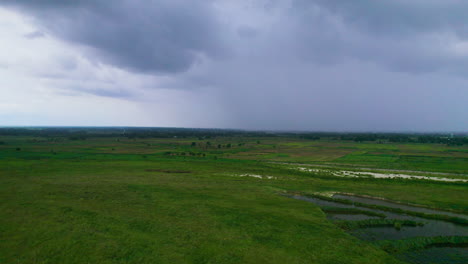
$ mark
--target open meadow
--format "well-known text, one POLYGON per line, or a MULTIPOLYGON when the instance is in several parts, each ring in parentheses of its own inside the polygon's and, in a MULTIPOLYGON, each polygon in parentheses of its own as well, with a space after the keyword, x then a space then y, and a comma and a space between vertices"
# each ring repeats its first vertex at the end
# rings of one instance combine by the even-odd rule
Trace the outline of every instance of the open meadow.
MULTIPOLYGON (((310 139, 293 135, 218 133, 206 135, 201 131, 194 135, 171 134, 167 137, 128 135, 75 135, 51 133, 3 133, 0 138, 0 263, 374 263, 404 263, 408 259, 393 253, 403 249, 402 243, 389 239, 365 240, 346 230, 358 226, 352 222, 336 222, 327 214, 346 210, 321 206, 292 196, 310 197, 340 201, 330 196, 338 193, 381 198, 454 214, 454 217, 426 213, 414 214, 415 219, 366 222, 365 226, 378 225, 395 227, 424 225, 420 219, 440 220, 457 227, 460 233, 438 235, 439 245, 451 243, 463 251, 459 260, 463 262, 468 243, 467 232, 468 197, 468 145, 433 143, 345 140, 326 136, 310 139), (372 173, 405 175, 405 177, 373 177, 372 173), (342 171, 351 171, 355 174, 339 175, 342 171)), ((389 208, 373 207, 380 212, 366 213, 359 209, 347 209, 349 214, 365 214, 378 217, 389 208)))

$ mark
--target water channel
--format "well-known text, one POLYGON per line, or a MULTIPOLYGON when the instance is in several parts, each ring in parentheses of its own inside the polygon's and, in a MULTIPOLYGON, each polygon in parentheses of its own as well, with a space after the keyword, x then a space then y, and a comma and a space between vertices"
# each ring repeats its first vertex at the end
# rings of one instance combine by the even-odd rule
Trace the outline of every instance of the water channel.
MULTIPOLYGON (((397 213, 357 206, 352 204, 347 204, 315 198, 295 195, 289 197, 313 203, 324 209, 327 208, 348 208, 353 210, 357 209, 366 212, 376 213, 386 217, 381 217, 358 212, 348 213, 338 210, 325 214, 330 221, 340 220, 351 221, 355 221, 371 219, 386 219, 409 220, 425 224, 421 226, 401 226, 399 229, 392 226, 365 227, 353 229, 348 231, 353 235, 361 239, 373 242, 377 242, 381 240, 396 240, 420 237, 455 236, 468 237, 468 227, 450 222, 397 213)), ((451 263, 455 264, 468 263, 468 244, 461 244, 456 246, 436 245, 429 246, 423 249, 400 253, 394 256, 409 263, 433 263, 440 264, 451 263)), ((377 205, 430 214, 438 214, 452 216, 467 219, 466 215, 407 205, 384 200, 340 194, 334 194, 333 198, 345 199, 350 201, 374 205, 377 205)))

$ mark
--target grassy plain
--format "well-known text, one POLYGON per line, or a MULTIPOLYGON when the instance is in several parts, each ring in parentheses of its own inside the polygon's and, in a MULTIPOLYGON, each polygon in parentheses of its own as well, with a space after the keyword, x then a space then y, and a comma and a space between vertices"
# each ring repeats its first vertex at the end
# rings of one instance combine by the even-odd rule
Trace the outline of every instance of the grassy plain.
POLYGON ((219 137, 214 139, 182 138, 159 139, 91 138, 84 140, 70 140, 66 138, 50 138, 3 136, 0 140, 6 144, 0 145, 0 263, 402 263, 377 247, 353 237, 326 220, 324 213, 316 205, 282 196, 286 192, 324 192, 335 191, 377 196, 405 202, 468 213, 468 184, 407 180, 340 178, 295 170, 285 163, 295 163, 388 169, 398 169, 450 173, 463 177, 468 173, 468 146, 455 147, 436 144, 381 144, 326 140, 315 141, 292 138, 219 137), (255 175, 272 176, 264 179, 240 175, 255 175))

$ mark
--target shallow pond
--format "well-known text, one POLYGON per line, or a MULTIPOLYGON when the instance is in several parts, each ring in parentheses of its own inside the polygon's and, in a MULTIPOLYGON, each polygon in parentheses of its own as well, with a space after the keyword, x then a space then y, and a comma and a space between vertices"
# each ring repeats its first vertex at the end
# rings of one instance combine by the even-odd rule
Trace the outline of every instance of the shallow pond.
MULTIPOLYGON (((355 229, 350 231, 351 234, 361 239, 370 241, 403 239, 415 237, 456 236, 468 236, 468 227, 448 222, 401 214, 345 204, 308 197, 300 196, 291 196, 291 198, 312 202, 320 207, 352 208, 370 212, 384 214, 387 219, 410 220, 424 223, 424 226, 404 226, 398 229, 391 226, 385 227, 367 227, 355 229)), ((468 249, 465 247, 433 247, 397 255, 398 258, 413 263, 468 263, 468 249)), ((333 195, 334 198, 345 199, 367 204, 374 204, 403 209, 410 210, 414 208, 427 210, 421 212, 435 214, 446 214, 446 212, 423 208, 403 205, 375 199, 358 197, 347 195, 333 195)), ((346 220, 351 221, 371 219, 379 219, 379 217, 362 214, 348 214, 341 212, 339 213, 327 213, 327 218, 331 220, 346 220)), ((457 218, 460 215, 456 214, 457 218)))

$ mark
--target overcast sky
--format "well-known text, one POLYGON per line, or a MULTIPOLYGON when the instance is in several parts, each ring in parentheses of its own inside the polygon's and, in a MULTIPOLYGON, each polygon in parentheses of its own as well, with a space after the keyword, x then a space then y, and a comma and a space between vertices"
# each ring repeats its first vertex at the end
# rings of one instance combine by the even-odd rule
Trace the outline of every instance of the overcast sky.
POLYGON ((289 0, 82 0, 66 1, 48 0, 0 0, 0 125, 117 126, 155 126, 334 131, 468 131, 468 0, 289 0))

